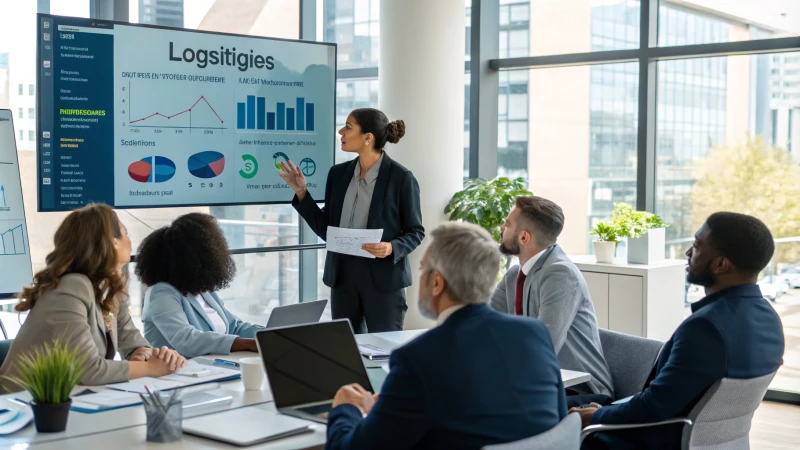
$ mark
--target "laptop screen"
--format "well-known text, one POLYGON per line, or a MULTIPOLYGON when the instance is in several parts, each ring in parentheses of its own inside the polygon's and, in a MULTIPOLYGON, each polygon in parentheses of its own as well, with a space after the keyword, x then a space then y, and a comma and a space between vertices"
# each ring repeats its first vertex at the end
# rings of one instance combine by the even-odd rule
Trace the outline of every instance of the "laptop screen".
POLYGON ((373 391, 348 320, 318 323, 258 331, 256 336, 276 406, 282 408, 316 402, 329 401, 333 399, 338 389, 347 384, 358 383, 367 390, 373 391))

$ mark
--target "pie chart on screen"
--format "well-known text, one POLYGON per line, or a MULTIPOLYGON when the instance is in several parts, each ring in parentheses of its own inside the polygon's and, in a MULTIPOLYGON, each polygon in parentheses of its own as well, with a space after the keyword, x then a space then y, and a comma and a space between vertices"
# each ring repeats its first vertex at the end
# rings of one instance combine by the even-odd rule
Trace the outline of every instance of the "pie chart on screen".
POLYGON ((141 183, 150 182, 161 183, 169 180, 175 175, 176 169, 175 163, 169 159, 161 156, 148 156, 129 165, 128 169, 128 173, 131 179, 141 183))
POLYGON ((188 160, 188 168, 190 173, 196 177, 205 179, 217 177, 223 172, 225 164, 225 158, 223 154, 215 151, 205 151, 191 155, 188 160))

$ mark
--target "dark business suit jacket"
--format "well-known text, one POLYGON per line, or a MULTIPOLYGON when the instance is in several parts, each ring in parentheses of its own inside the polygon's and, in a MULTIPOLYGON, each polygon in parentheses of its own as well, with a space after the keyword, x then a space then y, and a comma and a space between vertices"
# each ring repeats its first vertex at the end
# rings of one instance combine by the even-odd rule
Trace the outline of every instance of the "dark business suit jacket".
POLYGON ((379 398, 369 415, 363 420, 358 408, 347 404, 336 407, 329 414, 326 448, 331 450, 392 449, 478 449, 486 445, 513 441, 538 434, 555 426, 567 414, 565 395, 559 367, 548 331, 538 319, 511 316, 494 311, 486 305, 470 305, 456 311, 442 324, 392 352, 390 362, 391 369, 382 387, 379 398))
MULTIPOLYGON (((420 192, 418 183, 411 171, 391 159, 388 154, 384 154, 374 189, 369 210, 367 228, 372 229, 383 229, 382 242, 391 242, 393 253, 387 258, 371 260, 370 269, 374 286, 381 291, 388 292, 401 289, 410 286, 412 282, 411 270, 407 257, 420 244, 424 237, 424 232, 420 207, 420 192)), ((326 240, 327 226, 339 226, 344 198, 359 159, 335 165, 329 171, 326 186, 324 205, 321 210, 309 193, 300 202, 296 195, 291 204, 321 239, 326 240)), ((337 287, 339 267, 343 255, 328 251, 326 258, 323 281, 328 287, 337 287)))
MULTIPOLYGON (((745 379, 759 377, 776 371, 782 363, 785 344, 781 321, 774 309, 763 297, 758 285, 742 285, 715 293, 692 305, 693 314, 682 323, 664 347, 643 391, 626 403, 599 408, 592 418, 592 424, 629 424, 655 422, 678 417, 685 417, 713 383, 723 378, 745 379)), ((682 425, 675 425, 642 430, 598 434, 596 438, 584 443, 585 448, 640 449, 680 449, 682 425)))

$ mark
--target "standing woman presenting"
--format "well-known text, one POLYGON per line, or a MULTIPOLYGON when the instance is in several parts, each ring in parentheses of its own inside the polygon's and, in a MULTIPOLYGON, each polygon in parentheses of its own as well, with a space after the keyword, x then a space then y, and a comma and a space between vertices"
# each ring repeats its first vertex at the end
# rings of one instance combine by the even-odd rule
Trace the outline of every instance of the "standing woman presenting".
POLYGON ((420 209, 419 186, 412 172, 391 159, 384 151, 386 142, 397 143, 406 132, 403 120, 389 121, 383 112, 368 107, 351 111, 344 127, 339 130, 342 151, 359 154, 357 159, 331 167, 327 178, 324 207, 320 209, 306 189, 306 181, 300 169, 291 162, 283 163, 280 175, 296 194, 291 203, 317 235, 326 240, 328 226, 361 229, 383 229, 382 242, 363 246, 375 259, 327 252, 323 281, 331 289, 332 319, 348 318, 356 333, 363 333, 362 317, 365 321, 369 333, 401 330, 406 309, 405 288, 412 284, 411 270, 407 257, 424 239, 424 231, 420 209))

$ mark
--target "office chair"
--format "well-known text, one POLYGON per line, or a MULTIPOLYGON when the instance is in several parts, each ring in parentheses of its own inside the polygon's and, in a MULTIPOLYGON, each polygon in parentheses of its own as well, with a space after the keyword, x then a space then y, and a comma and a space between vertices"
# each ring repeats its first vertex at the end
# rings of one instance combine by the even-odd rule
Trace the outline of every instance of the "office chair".
POLYGON ((538 450, 542 449, 555 450, 579 450, 580 445, 581 427, 581 421, 580 416, 576 413, 571 413, 564 418, 554 427, 547 431, 531 437, 509 443, 485 446, 481 450, 538 450))
POLYGON ((597 432, 651 427, 679 423, 684 423, 681 450, 749 450, 749 433, 753 416, 776 373, 774 372, 761 377, 746 379, 723 378, 712 385, 690 412, 688 416, 655 423, 624 425, 591 425, 585 428, 581 434, 581 442, 590 435, 597 432))
POLYGON ((611 374, 615 396, 615 400, 622 399, 641 392, 664 343, 658 341, 599 328, 602 349, 611 374))

